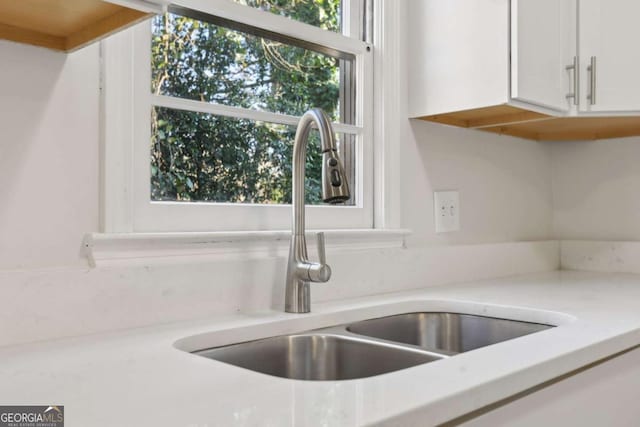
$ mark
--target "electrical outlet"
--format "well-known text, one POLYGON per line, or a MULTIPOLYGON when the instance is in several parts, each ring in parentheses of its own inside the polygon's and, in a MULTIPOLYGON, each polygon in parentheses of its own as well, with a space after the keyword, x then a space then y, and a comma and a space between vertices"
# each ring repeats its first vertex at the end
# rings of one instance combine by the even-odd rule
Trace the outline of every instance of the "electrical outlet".
POLYGON ((440 233, 451 232, 460 230, 460 204, 458 191, 439 191, 434 193, 434 212, 436 233, 440 233))

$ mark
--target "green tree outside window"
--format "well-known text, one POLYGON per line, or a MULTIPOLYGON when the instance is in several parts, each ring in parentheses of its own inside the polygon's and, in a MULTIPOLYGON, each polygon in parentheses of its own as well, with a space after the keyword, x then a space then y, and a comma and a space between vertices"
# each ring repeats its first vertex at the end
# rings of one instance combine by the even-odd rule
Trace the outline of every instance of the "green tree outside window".
MULTIPOLYGON (((299 116, 312 107, 322 107, 336 122, 340 116, 339 61, 335 58, 297 47, 276 42, 212 24, 168 13, 154 18, 152 25, 152 93, 200 101, 299 116)), ((291 160, 295 127, 158 107, 152 109, 151 170, 151 199, 158 201, 187 201, 279 204, 291 202, 291 160)), ((332 31, 339 31, 340 0, 239 0, 237 2, 302 21, 332 31)), ((321 169, 319 143, 311 140, 307 160, 307 204, 320 204, 321 169)))

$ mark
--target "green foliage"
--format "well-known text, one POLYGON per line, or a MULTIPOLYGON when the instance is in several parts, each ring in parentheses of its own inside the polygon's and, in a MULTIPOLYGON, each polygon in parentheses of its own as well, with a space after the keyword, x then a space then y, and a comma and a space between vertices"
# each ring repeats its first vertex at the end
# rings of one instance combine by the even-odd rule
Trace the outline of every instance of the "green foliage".
MULTIPOLYGON (((165 14, 154 19, 152 27, 152 89, 154 93, 202 101, 300 116, 310 107, 322 107, 334 120, 338 118, 339 80, 339 64, 335 58, 180 16, 165 14)), ((263 203, 291 203, 291 163, 294 128, 285 126, 156 107, 152 112, 151 169, 152 200, 168 200, 263 203)), ((339 0, 238 0, 242 3, 335 31, 339 28, 339 0)), ((321 164, 318 143, 311 141, 307 160, 307 203, 320 203, 321 164)))

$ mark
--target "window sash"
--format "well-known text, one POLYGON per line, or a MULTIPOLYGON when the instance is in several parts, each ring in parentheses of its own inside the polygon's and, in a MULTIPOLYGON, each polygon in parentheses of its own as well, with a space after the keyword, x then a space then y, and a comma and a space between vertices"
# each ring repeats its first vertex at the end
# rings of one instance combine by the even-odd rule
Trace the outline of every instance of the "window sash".
POLYGON ((343 22, 348 25, 343 28, 344 34, 329 31, 292 19, 242 5, 229 0, 174 0, 171 7, 193 10, 199 13, 234 22, 241 22, 246 26, 260 29, 267 32, 306 42, 311 45, 320 46, 324 49, 355 55, 366 53, 370 45, 362 40, 363 23, 359 17, 362 16, 363 10, 362 0, 345 0, 345 5, 343 22))
MULTIPOLYGON (((295 126, 298 124, 300 117, 266 111, 249 109, 220 104, 192 100, 164 95, 160 95, 150 94, 149 103, 154 106, 194 112, 211 114, 221 116, 267 122, 278 124, 295 126)), ((335 122, 331 124, 336 133, 344 133, 354 135, 361 135, 364 131, 364 127, 335 122)))
MULTIPOLYGON (((235 20, 208 13, 179 6, 172 6, 168 7, 168 12, 181 16, 212 24, 218 26, 228 28, 239 32, 244 33, 289 45, 298 47, 336 58, 350 60, 354 60, 354 55, 350 53, 320 44, 310 39, 300 39, 286 34, 281 31, 272 31, 259 26, 250 25, 242 20, 235 20)), ((247 6, 241 6, 245 8, 250 8, 247 6)), ((327 33, 327 30, 320 30, 327 33)), ((261 11, 260 13, 270 13, 261 11)), ((292 20, 290 17, 285 19, 292 20)))

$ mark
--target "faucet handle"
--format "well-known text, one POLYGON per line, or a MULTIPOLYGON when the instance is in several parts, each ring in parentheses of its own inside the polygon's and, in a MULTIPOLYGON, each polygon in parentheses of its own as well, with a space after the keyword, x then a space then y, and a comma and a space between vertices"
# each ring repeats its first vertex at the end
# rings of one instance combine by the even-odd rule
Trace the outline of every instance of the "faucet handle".
POLYGON ((323 232, 319 232, 317 235, 317 248, 319 263, 307 263, 307 273, 308 279, 312 282, 319 282, 323 283, 328 281, 331 276, 331 268, 326 264, 325 243, 325 237, 323 232))
POLYGON ((317 250, 320 264, 325 265, 326 263, 325 241, 325 236, 324 232, 320 232, 316 234, 317 238, 317 250))

